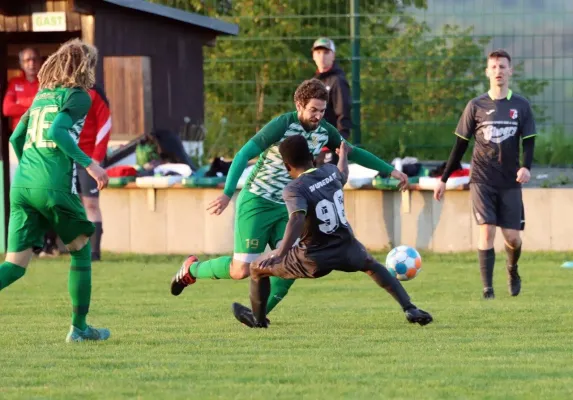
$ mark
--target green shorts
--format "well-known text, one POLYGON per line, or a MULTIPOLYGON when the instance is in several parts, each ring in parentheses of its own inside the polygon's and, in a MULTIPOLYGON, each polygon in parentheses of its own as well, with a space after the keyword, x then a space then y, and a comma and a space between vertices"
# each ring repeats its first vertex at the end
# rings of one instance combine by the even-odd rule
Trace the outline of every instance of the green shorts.
POLYGON ((246 190, 241 190, 237 200, 235 219, 235 229, 234 258, 240 261, 247 262, 253 262, 260 254, 264 253, 267 244, 273 249, 277 248, 277 243, 283 238, 286 226, 289 218, 285 204, 276 203, 253 194, 246 190))
POLYGON ((45 233, 50 229, 54 230, 66 245, 81 235, 90 236, 95 232, 95 225, 88 220, 82 203, 78 195, 57 190, 18 188, 11 188, 10 195, 10 215, 8 233, 8 252, 17 252, 32 248, 42 247, 45 233))

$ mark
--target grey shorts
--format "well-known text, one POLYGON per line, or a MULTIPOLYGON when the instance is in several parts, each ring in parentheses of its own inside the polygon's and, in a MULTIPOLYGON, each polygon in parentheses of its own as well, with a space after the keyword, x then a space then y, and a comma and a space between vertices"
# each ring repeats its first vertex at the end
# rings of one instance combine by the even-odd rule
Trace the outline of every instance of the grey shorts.
POLYGON ((474 216, 478 225, 494 225, 505 229, 524 230, 525 224, 525 216, 521 188, 515 188, 503 189, 480 183, 470 183, 470 190, 474 216))
POLYGON ((273 275, 286 279, 315 278, 319 278, 328 275, 331 271, 353 272, 364 271, 369 254, 361 243, 357 240, 354 240, 348 244, 334 248, 326 249, 314 252, 310 252, 305 248, 294 246, 287 254, 280 263, 275 265, 273 275))
POLYGON ((78 193, 82 196, 95 198, 99 197, 99 191, 97 187, 97 183, 88 173, 85 168, 77 164, 76 165, 78 180, 78 193))

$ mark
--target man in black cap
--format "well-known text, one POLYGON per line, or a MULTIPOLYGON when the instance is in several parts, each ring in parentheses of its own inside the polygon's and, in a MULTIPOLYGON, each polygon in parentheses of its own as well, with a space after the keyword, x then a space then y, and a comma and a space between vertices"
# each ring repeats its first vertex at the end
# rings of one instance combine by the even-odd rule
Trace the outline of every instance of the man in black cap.
MULTIPOLYGON (((329 92, 329 97, 324 118, 327 122, 336 127, 340 133, 345 139, 349 139, 352 125, 351 116, 351 94, 349 84, 344 73, 335 60, 335 46, 333 41, 328 38, 322 37, 316 40, 313 45, 312 50, 313 59, 317 67, 317 70, 314 77, 323 82, 329 92)), ((326 162, 336 164, 338 160, 336 154, 327 149, 324 149, 317 158, 317 164, 321 165, 326 162)))

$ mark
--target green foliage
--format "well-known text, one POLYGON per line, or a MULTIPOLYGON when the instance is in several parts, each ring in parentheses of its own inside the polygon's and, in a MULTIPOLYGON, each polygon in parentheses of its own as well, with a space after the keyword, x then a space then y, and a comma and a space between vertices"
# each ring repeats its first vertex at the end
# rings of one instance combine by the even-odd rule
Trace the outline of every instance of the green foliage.
MULTIPOLYGON (((513 66, 514 73, 514 77, 513 81, 516 85, 516 91, 527 98, 532 99, 530 98, 543 92, 543 90, 550 84, 547 80, 524 78, 523 63, 513 66)), ((548 120, 545 114, 545 107, 539 105, 532 101, 532 107, 537 125, 541 125, 548 120)))
MULTIPOLYGON (((432 32, 428 25, 410 16, 407 7, 426 8, 427 2, 418 0, 361 0, 360 5, 360 60, 362 145, 387 160, 397 156, 416 156, 421 159, 445 159, 449 153, 458 119, 468 100, 486 91, 485 62, 485 48, 492 41, 490 37, 475 38, 472 27, 465 29, 452 25, 444 25, 439 32, 432 32)), ((209 156, 218 155, 232 157, 241 145, 274 116, 293 109, 292 96, 297 85, 303 80, 313 76, 315 69, 310 50, 313 40, 320 36, 330 36, 337 44, 337 60, 351 83, 352 77, 350 30, 350 2, 341 0, 281 0, 234 0, 230 12, 220 12, 222 1, 176 0, 155 0, 221 18, 240 25, 239 37, 220 37, 215 48, 205 50, 206 125, 208 129, 206 144, 209 156)), ((534 79, 523 79, 523 65, 516 65, 514 76, 515 90, 527 97, 532 97, 543 91, 548 82, 534 79)), ((534 105, 538 123, 543 122, 543 110, 534 105)))
POLYGON ((416 149, 432 154, 436 148, 449 149, 457 120, 467 101, 478 93, 479 74, 483 74, 482 57, 483 47, 488 39, 473 40, 469 29, 464 31, 452 26, 445 26, 440 36, 430 36, 428 26, 408 18, 406 27, 400 33, 390 38, 381 53, 383 62, 366 62, 363 75, 366 82, 363 92, 363 137, 365 145, 378 154, 388 158, 398 155, 405 156, 420 153, 416 149))
POLYGON ((204 15, 226 15, 232 10, 232 0, 160 0, 156 1, 152 0, 147 0, 151 2, 157 3, 179 9, 204 15))
POLYGON ((567 176, 563 174, 561 174, 555 178, 551 180, 548 179, 544 180, 540 186, 543 188, 551 188, 569 184, 571 183, 571 179, 567 176))
POLYGON ((534 157, 534 163, 542 165, 551 165, 570 166, 573 164, 572 160, 573 148, 573 137, 565 133, 563 127, 554 127, 553 130, 542 132, 536 138, 534 157))

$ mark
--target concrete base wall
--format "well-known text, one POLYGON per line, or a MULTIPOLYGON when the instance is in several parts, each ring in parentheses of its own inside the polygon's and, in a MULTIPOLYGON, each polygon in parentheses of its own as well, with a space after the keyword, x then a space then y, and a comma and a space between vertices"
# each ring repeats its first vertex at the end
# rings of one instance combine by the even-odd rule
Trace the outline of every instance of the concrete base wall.
MULTIPOLYGON (((233 233, 236 197, 221 216, 212 216, 206 210, 209 203, 221 193, 221 189, 197 189, 183 188, 155 189, 124 188, 104 190, 100 196, 104 222, 104 233, 102 247, 104 251, 156 254, 166 253, 187 254, 229 254, 233 252, 233 233)), ((346 190, 345 195, 345 207, 347 216, 358 238, 371 250, 382 250, 391 246, 406 244, 417 248, 441 252, 471 251, 477 248, 478 227, 472 214, 469 191, 448 191, 443 202, 435 202, 430 191, 397 192, 373 190, 346 190)), ((523 240, 527 250, 564 251, 573 250, 573 189, 523 189, 526 223, 523 240)), ((496 238, 496 249, 503 249, 503 239, 499 229, 496 238)))

